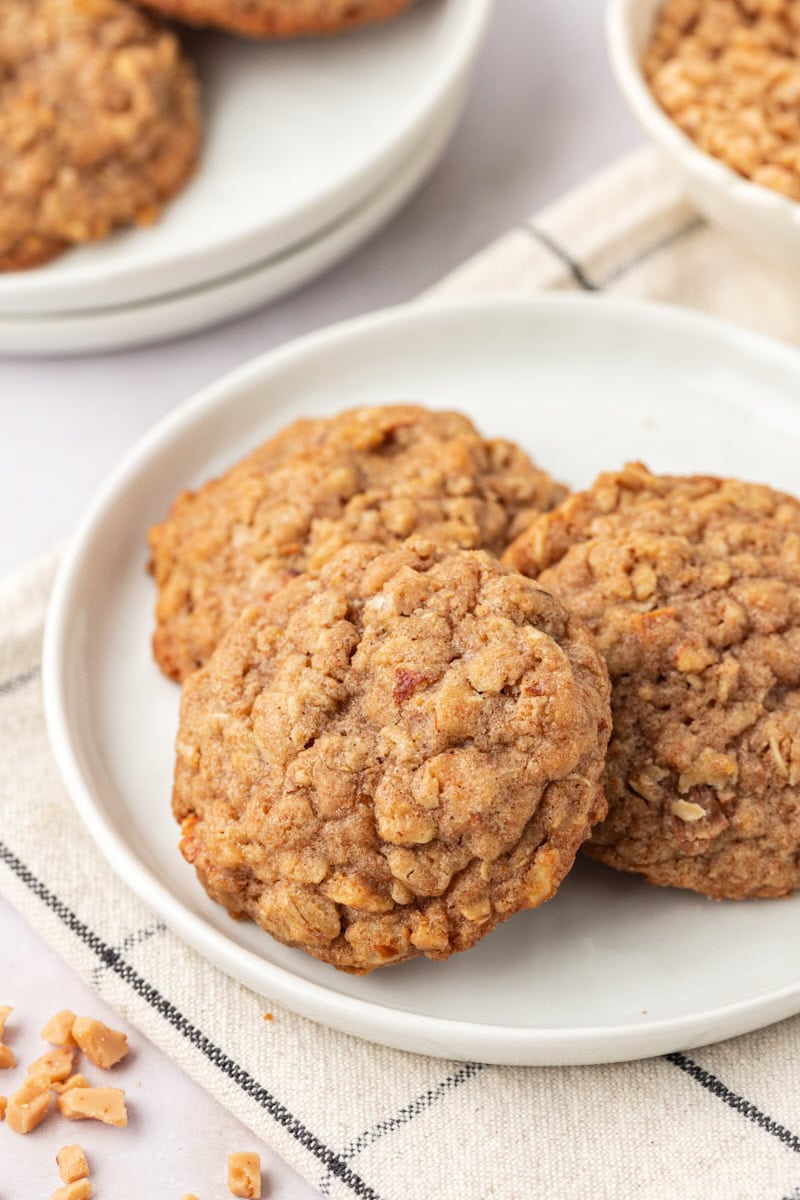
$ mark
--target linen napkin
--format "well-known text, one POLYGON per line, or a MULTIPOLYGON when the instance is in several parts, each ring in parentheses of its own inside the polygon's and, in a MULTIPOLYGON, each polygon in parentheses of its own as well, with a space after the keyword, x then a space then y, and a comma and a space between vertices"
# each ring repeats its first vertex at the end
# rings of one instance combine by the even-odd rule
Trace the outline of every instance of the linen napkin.
MULTIPOLYGON (((65 793, 48 748, 40 692, 42 620, 58 557, 54 553, 0 585, 0 889, 39 932, 102 996, 328 1197, 367 1200, 562 1200, 630 1200, 800 1200, 800 1017, 713 1047, 629 1064, 580 1068, 506 1068, 438 1060, 372 1045, 304 1020, 230 980, 180 941, 122 884, 92 845, 65 793)), ((800 280, 751 262, 682 201, 670 175, 653 152, 645 150, 618 164, 498 241, 426 295, 425 301, 472 293, 531 293, 544 288, 579 288, 675 302, 722 315, 795 341, 800 333, 800 280)))

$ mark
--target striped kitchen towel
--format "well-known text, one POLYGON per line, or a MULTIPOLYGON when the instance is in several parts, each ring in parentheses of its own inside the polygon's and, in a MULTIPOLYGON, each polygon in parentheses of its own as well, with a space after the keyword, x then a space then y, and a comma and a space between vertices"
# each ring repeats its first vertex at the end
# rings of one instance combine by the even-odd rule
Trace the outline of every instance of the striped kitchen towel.
MULTIPOLYGON (((57 556, 49 556, 0 586, 0 797, 0 888, 29 921, 108 1001, 295 1167, 326 1197, 368 1200, 562 1200, 800 1200, 800 1017, 710 1048, 629 1064, 579 1068, 506 1068, 438 1060, 375 1046, 311 1023, 237 985, 179 941, 130 893, 89 843, 56 773, 46 739, 39 684, 42 623, 57 556)), ((800 280, 749 261, 683 203, 659 160, 649 150, 623 162, 511 233, 456 272, 425 299, 488 292, 526 294, 546 287, 577 288, 672 301, 713 312, 796 341, 800 308, 800 280)))

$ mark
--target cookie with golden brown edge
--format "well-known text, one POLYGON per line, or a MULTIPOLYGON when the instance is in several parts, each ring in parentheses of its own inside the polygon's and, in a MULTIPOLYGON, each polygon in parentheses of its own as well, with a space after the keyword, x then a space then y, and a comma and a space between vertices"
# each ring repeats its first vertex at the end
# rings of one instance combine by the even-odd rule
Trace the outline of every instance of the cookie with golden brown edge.
POLYGON ((249 917, 278 939, 349 972, 364 973, 420 955, 439 960, 472 946, 505 918, 549 900, 572 865, 577 849, 606 810, 599 782, 610 725, 609 686, 605 665, 587 628, 540 586, 481 552, 441 550, 420 538, 393 550, 366 543, 346 546, 314 576, 299 576, 267 603, 246 608, 203 669, 190 676, 183 689, 173 804, 183 835, 180 848, 209 894, 236 916, 249 917))
POLYGON ((17 270, 43 263, 71 245, 104 238, 117 225, 150 223, 191 174, 197 157, 200 133, 196 78, 174 35, 123 0, 2 0, 0 7, 0 270, 17 270))
POLYGON ((610 813, 586 848, 589 855, 619 869, 641 873, 652 883, 689 888, 719 899, 784 895, 800 885, 800 501, 764 486, 711 477, 654 476, 642 464, 630 464, 621 471, 601 475, 590 490, 571 496, 552 513, 538 519, 509 549, 506 560, 558 595, 594 631, 612 678, 613 731, 604 778, 610 813))
POLYGON ((150 530, 152 565, 158 590, 154 654, 164 673, 180 681, 207 660, 223 633, 248 603, 269 597, 290 578, 305 570, 317 570, 344 544, 365 540, 396 546, 407 536, 421 534, 443 546, 468 549, 485 548, 498 555, 534 514, 555 504, 565 491, 510 441, 483 438, 465 416, 407 405, 352 410, 330 417, 296 422, 215 481, 178 497, 166 521, 150 530))
POLYGON ((199 26, 209 26, 246 36, 268 39, 281 39, 312 35, 331 35, 391 19, 410 7, 417 0, 137 0, 167 16, 199 26))

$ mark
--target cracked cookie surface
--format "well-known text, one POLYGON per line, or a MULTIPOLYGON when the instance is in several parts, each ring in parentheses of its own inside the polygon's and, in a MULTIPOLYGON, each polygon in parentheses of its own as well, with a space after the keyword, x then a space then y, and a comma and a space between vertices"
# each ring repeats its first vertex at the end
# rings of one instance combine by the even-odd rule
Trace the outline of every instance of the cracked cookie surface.
POLYGON ((619 869, 642 873, 651 883, 689 888, 720 899, 783 895, 800 886, 800 501, 764 486, 717 478, 654 476, 642 464, 629 464, 624 470, 601 475, 589 491, 574 494, 549 515, 538 518, 510 548, 505 559, 559 596, 595 633, 612 678, 613 732, 603 779, 610 812, 586 848, 588 854, 619 869))
POLYGON ((312 35, 331 35, 393 18, 411 6, 417 0, 137 0, 169 17, 201 26, 209 26, 255 38, 287 38, 312 35))
POLYGON ((0 7, 0 270, 18 270, 45 262, 71 245, 105 238, 117 225, 151 223, 192 172, 199 144, 197 86, 193 69, 182 55, 176 37, 123 0, 2 0, 0 7))
POLYGON ((299 572, 317 570, 344 544, 363 540, 395 545, 415 533, 446 547, 501 552, 537 511, 552 507, 566 492, 510 441, 483 438, 465 416, 407 405, 350 410, 332 417, 296 421, 222 476, 177 498, 167 519, 150 531, 152 566, 158 590, 153 653, 165 674, 181 681, 206 661, 222 635, 246 604, 269 597, 299 572))
POLYGON ((350 972, 363 973, 422 954, 438 960, 470 947, 503 920, 549 899, 571 867, 578 847, 606 810, 599 779, 610 726, 608 674, 592 637, 555 597, 483 552, 444 551, 421 539, 412 539, 396 550, 368 544, 347 545, 315 576, 299 576, 267 603, 246 608, 208 663, 184 685, 172 808, 182 827, 182 851, 210 895, 235 915, 248 916, 278 939, 350 972))

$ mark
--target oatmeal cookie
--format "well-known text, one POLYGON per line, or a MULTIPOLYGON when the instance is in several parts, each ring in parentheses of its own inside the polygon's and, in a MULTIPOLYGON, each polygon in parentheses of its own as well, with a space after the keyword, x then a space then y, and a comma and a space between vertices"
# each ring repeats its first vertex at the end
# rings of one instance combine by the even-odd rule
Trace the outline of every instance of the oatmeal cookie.
POLYGON ((247 36, 261 38, 287 38, 311 35, 330 35, 391 19, 412 5, 416 0, 137 0, 172 18, 200 26, 209 26, 247 36))
POLYGON ((590 490, 570 497, 549 516, 541 517, 510 547, 506 560, 558 595, 595 633, 612 677, 613 730, 604 779, 610 815, 594 834, 586 853, 619 869, 642 873, 651 883, 689 888, 720 899, 784 895, 800 885, 800 501, 762 486, 711 477, 656 477, 640 464, 628 464, 623 471, 601 475, 590 490))
POLYGON ((342 545, 360 540, 396 545, 411 534, 421 534, 444 546, 501 552, 536 511, 552 507, 565 493, 512 442, 482 439, 468 419, 457 413, 434 412, 411 405, 347 411, 336 416, 296 422, 218 479, 178 497, 167 520, 150 531, 152 564, 158 590, 154 655, 168 676, 181 680, 206 661, 223 633, 247 603, 266 598, 299 572, 318 569, 342 545))
POLYGON ((165 202, 183 185, 194 167, 199 141, 197 87, 193 69, 182 55, 174 35, 122 0, 0 0, 0 270, 17 270, 43 263, 71 245, 105 238, 115 225, 153 222, 165 202))
POLYGON ((417 537, 392 550, 366 543, 345 546, 316 576, 301 575, 268 602, 246 608, 209 661, 184 685, 172 808, 182 827, 181 849, 210 895, 235 915, 249 917, 280 940, 350 972, 363 973, 419 955, 440 959, 471 946, 511 914, 549 900, 572 865, 577 848, 606 810, 599 782, 610 725, 609 684, 603 660, 587 628, 538 585, 479 551, 447 551, 417 537))

